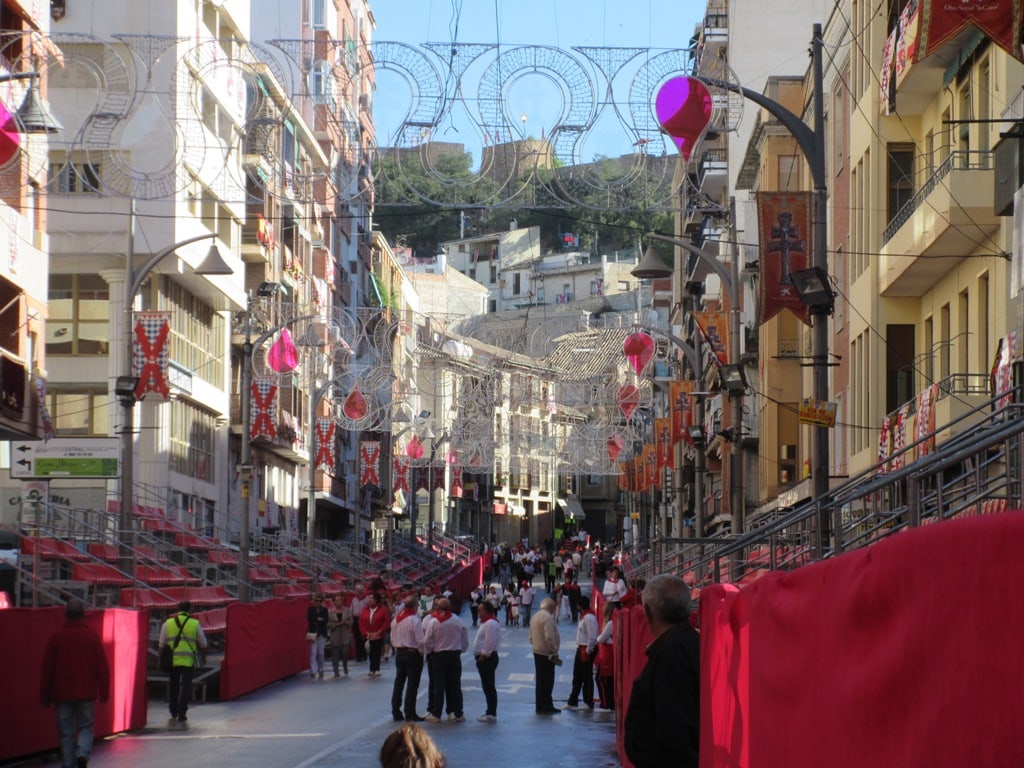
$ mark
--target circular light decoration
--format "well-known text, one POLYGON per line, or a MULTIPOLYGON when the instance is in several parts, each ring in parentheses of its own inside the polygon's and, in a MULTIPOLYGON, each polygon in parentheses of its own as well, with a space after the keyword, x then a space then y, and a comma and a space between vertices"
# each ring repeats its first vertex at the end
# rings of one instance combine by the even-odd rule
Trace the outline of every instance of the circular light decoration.
POLYGON ((664 131, 671 136, 685 160, 689 160, 693 150, 704 133, 711 120, 713 108, 712 94, 704 83, 694 77, 682 76, 670 79, 662 85, 656 96, 655 109, 658 121, 664 131))

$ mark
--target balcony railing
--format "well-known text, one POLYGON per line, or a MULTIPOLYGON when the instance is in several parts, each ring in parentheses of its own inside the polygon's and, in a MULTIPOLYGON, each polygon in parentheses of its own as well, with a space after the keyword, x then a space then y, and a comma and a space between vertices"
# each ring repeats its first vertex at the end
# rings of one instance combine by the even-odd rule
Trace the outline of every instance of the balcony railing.
POLYGON ((939 165, 920 185, 916 192, 900 209, 889 223, 883 233, 883 244, 888 242, 909 219, 936 187, 953 171, 992 171, 992 151, 956 151, 949 154, 939 165))

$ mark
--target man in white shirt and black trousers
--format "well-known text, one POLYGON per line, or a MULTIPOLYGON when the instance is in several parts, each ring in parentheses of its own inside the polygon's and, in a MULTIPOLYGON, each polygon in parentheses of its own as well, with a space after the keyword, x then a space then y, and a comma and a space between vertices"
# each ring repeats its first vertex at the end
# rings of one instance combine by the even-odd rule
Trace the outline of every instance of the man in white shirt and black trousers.
POLYGON ((589 596, 581 594, 576 597, 580 614, 578 624, 571 693, 564 708, 570 710, 579 709, 579 698, 582 690, 584 704, 592 711, 594 707, 594 659, 599 631, 597 620, 592 611, 589 596))
POLYGON ((394 720, 416 722, 425 719, 416 713, 416 700, 424 663, 423 654, 425 647, 424 633, 418 613, 419 601, 415 595, 405 597, 402 609, 391 622, 391 643, 395 650, 396 674, 393 688, 391 706, 394 720), (403 688, 404 690, 404 714, 402 709, 403 703, 403 688))
POLYGON ((450 602, 444 598, 437 600, 432 614, 435 620, 429 623, 425 632, 426 649, 433 657, 431 671, 432 700, 430 704, 432 708, 424 718, 428 722, 435 723, 440 722, 442 703, 446 706, 450 721, 464 722, 463 695, 461 688, 461 655, 468 647, 468 632, 460 617, 452 613, 450 602))
POLYGON ((500 644, 500 628, 493 605, 484 601, 479 607, 480 626, 474 640, 473 652, 481 682, 481 687, 485 696, 486 712, 478 718, 479 722, 496 722, 497 693, 495 681, 495 675, 498 664, 498 652, 500 644))

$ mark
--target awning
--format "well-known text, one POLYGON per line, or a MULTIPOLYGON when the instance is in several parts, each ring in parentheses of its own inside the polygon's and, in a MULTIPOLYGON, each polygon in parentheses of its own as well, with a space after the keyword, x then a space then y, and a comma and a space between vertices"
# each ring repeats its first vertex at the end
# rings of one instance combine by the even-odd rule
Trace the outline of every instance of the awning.
POLYGON ((586 520, 586 515, 579 501, 574 498, 563 499, 558 497, 557 502, 559 506, 568 517, 577 520, 586 520))

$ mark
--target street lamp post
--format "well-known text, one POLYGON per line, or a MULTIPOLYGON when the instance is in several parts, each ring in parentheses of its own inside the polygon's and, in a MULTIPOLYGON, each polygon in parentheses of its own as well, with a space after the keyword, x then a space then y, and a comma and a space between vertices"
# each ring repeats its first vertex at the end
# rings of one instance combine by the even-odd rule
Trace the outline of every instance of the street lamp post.
MULTIPOLYGON (((131 539, 132 517, 134 494, 134 409, 137 399, 135 391, 138 381, 133 369, 134 348, 131 322, 134 303, 145 281, 160 262, 180 248, 199 241, 217 238, 216 232, 184 239, 152 255, 137 271, 134 267, 136 214, 135 203, 133 199, 129 204, 129 226, 125 276, 126 287, 123 312, 125 347, 124 374, 116 378, 114 393, 123 407, 122 428, 119 528, 120 554, 122 570, 127 573, 133 572, 131 539)), ((225 276, 233 273, 233 268, 223 260, 214 242, 204 259, 193 271, 196 275, 225 276)))
MULTIPOLYGON (((239 523, 239 547, 240 553, 238 569, 239 599, 243 602, 248 602, 250 594, 249 572, 250 526, 252 507, 252 480, 256 475, 251 458, 251 431, 252 427, 251 394, 253 379, 252 363, 254 352, 258 349, 276 333, 297 322, 316 319, 319 315, 307 315, 293 318, 278 324, 255 339, 251 340, 252 298, 251 292, 247 301, 246 336, 243 346, 243 356, 240 401, 242 427, 239 469, 244 490, 242 502, 242 512, 239 523)), ((259 291, 276 292, 278 285, 274 283, 262 283, 259 291)))
MULTIPOLYGON (((809 164, 813 187, 812 207, 813 247, 812 267, 828 273, 826 146, 824 116, 822 24, 816 22, 812 28, 813 129, 797 115, 782 105, 758 92, 733 83, 704 78, 700 78, 704 82, 739 94, 767 110, 786 128, 796 141, 809 164)), ((813 497, 819 513, 818 521, 819 549, 823 548, 830 538, 831 524, 824 506, 829 490, 829 427, 818 425, 812 429, 811 465, 813 497)), ((812 313, 812 394, 815 401, 828 401, 828 313, 812 313)))

